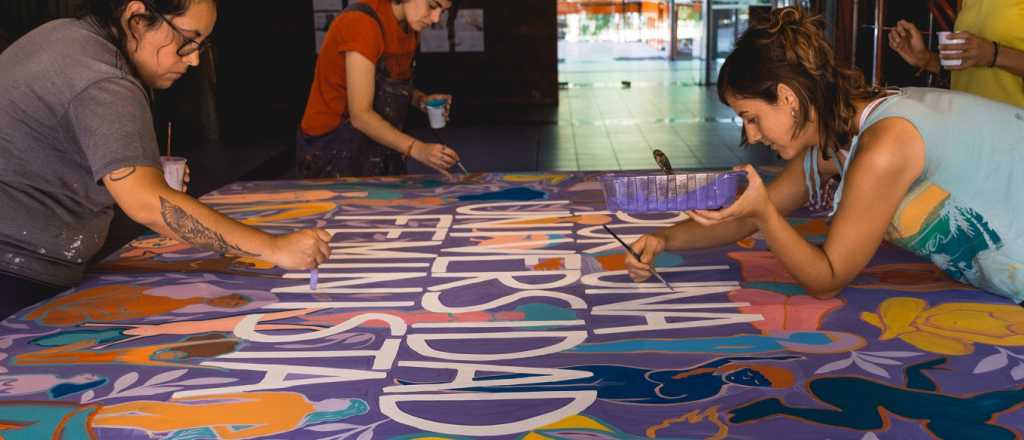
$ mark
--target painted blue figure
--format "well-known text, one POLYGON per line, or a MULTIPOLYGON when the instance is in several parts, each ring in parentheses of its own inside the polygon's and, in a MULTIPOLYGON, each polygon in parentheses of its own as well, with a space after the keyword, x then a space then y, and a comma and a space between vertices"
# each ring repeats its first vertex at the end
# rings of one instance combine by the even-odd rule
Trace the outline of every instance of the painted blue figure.
MULTIPOLYGON (((698 366, 680 370, 654 370, 632 367, 609 365, 589 365, 569 367, 564 369, 591 372, 592 376, 586 378, 538 384, 465 388, 464 391, 479 391, 492 393, 511 392, 596 390, 600 399, 622 403, 667 405, 700 401, 718 396, 728 384, 752 387, 788 388, 795 382, 790 370, 772 365, 747 363, 743 361, 786 361, 803 358, 796 356, 776 356, 772 357, 733 357, 716 359, 698 366)), ((523 374, 489 376, 482 380, 499 380, 529 377, 523 374)))
POLYGON ((906 389, 858 377, 826 377, 809 380, 808 387, 815 398, 835 409, 800 408, 788 406, 778 399, 764 399, 732 410, 730 421, 734 423, 744 423, 778 415, 783 415, 821 424, 864 431, 886 429, 888 416, 882 416, 881 409, 902 418, 917 421, 934 436, 943 439, 1012 439, 1018 436, 1014 431, 991 423, 996 414, 1024 406, 1024 388, 996 391, 965 397, 940 394, 936 384, 923 372, 945 363, 945 357, 909 366, 906 371, 906 389))
POLYGON ((724 336, 660 339, 630 339, 582 344, 566 351, 572 353, 616 353, 620 354, 652 352, 663 353, 703 353, 723 355, 744 355, 765 354, 781 351, 812 353, 835 353, 852 351, 864 345, 864 340, 859 336, 843 332, 827 331, 772 331, 765 334, 740 334, 724 336))
POLYGON ((478 201, 525 201, 542 200, 547 198, 547 193, 529 188, 525 187, 514 187, 498 191, 485 193, 465 195, 457 198, 460 202, 478 201))

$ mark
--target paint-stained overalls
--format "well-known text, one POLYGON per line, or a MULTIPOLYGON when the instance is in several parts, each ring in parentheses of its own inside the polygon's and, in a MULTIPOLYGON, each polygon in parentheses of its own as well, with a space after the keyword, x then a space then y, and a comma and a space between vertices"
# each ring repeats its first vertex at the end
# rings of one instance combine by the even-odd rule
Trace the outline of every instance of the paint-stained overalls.
MULTIPOLYGON (((369 176, 391 176, 407 173, 406 164, 402 154, 378 143, 352 126, 350 119, 332 131, 320 136, 308 136, 298 130, 297 173, 300 178, 331 178, 369 176)), ((391 78, 382 58, 376 64, 375 87, 373 110, 399 130, 403 129, 410 105, 414 88, 411 80, 396 80, 391 78)), ((373 18, 380 28, 383 36, 384 28, 376 11, 366 3, 357 2, 348 6, 342 13, 363 13, 373 18)))

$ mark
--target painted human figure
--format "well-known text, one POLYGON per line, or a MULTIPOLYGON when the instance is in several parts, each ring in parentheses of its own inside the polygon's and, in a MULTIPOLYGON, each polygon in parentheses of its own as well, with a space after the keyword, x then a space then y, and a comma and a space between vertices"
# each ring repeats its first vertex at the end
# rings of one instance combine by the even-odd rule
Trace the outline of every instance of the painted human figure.
MULTIPOLYGON (((588 365, 569 367, 564 369, 591 372, 591 377, 547 383, 493 387, 476 387, 463 389, 467 391, 480 391, 493 393, 512 392, 597 390, 600 399, 622 403, 667 405, 700 401, 718 396, 729 385, 766 388, 787 388, 794 383, 793 375, 789 370, 773 365, 749 363, 745 361, 787 361, 802 358, 797 356, 776 356, 772 357, 732 357, 716 359, 694 367, 678 370, 655 370, 633 367, 610 365, 588 365)), ((527 377, 521 374, 491 376, 480 380, 503 380, 527 377)))
POLYGON ((889 425, 887 413, 918 422, 934 436, 944 439, 1013 439, 1019 435, 1013 430, 991 423, 997 414, 1024 406, 1024 387, 990 392, 961 397, 940 393, 936 384, 923 371, 936 368, 945 363, 946 357, 911 365, 906 370, 906 389, 854 376, 814 378, 806 385, 815 398, 830 408, 802 408, 790 406, 776 398, 764 399, 732 410, 730 421, 734 423, 747 423, 775 416, 788 416, 820 424, 866 431, 884 429, 889 425))

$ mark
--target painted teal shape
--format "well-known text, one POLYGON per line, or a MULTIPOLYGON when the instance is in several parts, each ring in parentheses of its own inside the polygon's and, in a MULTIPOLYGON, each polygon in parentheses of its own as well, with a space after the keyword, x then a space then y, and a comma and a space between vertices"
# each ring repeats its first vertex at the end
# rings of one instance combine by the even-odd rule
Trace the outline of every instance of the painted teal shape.
POLYGON ((789 297, 806 295, 806 291, 802 287, 797 284, 766 282, 745 283, 745 282, 741 284, 744 288, 757 289, 779 293, 789 297))
POLYGON ((211 438, 212 439, 220 438, 213 429, 205 427, 203 428, 197 428, 178 431, 173 433, 164 440, 195 440, 211 438))
MULTIPOLYGON (((369 189, 371 190, 366 190, 367 194, 367 199, 374 200, 396 200, 404 198, 403 193, 396 191, 391 191, 377 190, 369 189)), ((362 191, 357 189, 353 191, 355 192, 362 191)))
POLYGON ((529 321, 550 321, 573 320, 577 319, 577 315, 575 311, 568 309, 544 303, 532 303, 516 307, 516 311, 524 313, 524 320, 529 321))
POLYGON ((573 353, 637 353, 644 352, 689 353, 738 354, 749 354, 768 353, 788 350, 787 345, 826 346, 834 342, 828 335, 818 332, 796 332, 784 337, 751 334, 719 337, 663 339, 633 339, 599 343, 582 344, 566 351, 573 353))
POLYGON ((678 267, 684 265, 684 258, 680 255, 669 252, 663 252, 656 257, 654 262, 656 267, 678 267))
POLYGON ((35 339, 30 342, 31 344, 44 347, 55 347, 64 346, 83 341, 94 341, 99 345, 122 340, 128 338, 124 334, 127 328, 111 328, 97 331, 89 330, 78 330, 59 333, 55 335, 47 336, 35 339))
POLYGON ((968 397, 940 394, 934 382, 924 374, 922 370, 935 369, 946 362, 946 357, 911 365, 906 371, 907 389, 854 376, 816 378, 810 381, 807 388, 815 398, 824 404, 817 408, 806 408, 790 406, 775 398, 759 400, 731 411, 730 423, 745 423, 776 416, 786 416, 820 424, 863 431, 874 431, 887 427, 886 419, 881 410, 905 420, 920 422, 923 428, 936 437, 942 439, 966 439, 1007 440, 1017 438, 1017 432, 994 423, 997 414, 1024 406, 1024 388, 1009 389, 976 394, 968 397))
MULTIPOLYGON (((655 257, 655 267, 681 267, 685 262, 684 258, 681 255, 670 252, 664 252, 655 257)), ((615 249, 603 252, 592 254, 595 257, 609 256, 610 255, 621 254, 625 251, 620 247, 615 249)))
POLYGON ((58 403, 4 402, 0 401, 0 424, 24 426, 16 429, 0 430, 0 437, 6 440, 33 440, 46 439, 69 440, 87 440, 92 438, 89 434, 88 420, 96 410, 94 406, 84 407, 72 404, 58 403))
POLYGON ((465 195, 458 197, 459 201, 467 202, 472 201, 529 201, 546 199, 548 195, 544 192, 525 187, 514 187, 498 191, 485 193, 465 195))
POLYGON ((307 426, 346 419, 350 417, 366 414, 369 410, 369 406, 363 399, 351 399, 347 408, 339 411, 321 411, 315 412, 306 417, 303 422, 303 426, 307 426))

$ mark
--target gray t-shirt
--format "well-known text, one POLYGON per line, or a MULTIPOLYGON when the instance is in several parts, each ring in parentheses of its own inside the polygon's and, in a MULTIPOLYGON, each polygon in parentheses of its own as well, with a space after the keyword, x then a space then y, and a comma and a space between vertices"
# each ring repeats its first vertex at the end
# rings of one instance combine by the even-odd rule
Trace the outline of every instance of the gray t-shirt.
MULTIPOLYGON (((102 178, 111 172, 129 166, 161 167, 146 90, 132 74, 126 59, 92 20, 61 19, 45 24, 17 41, 0 55, 0 271, 59 286, 74 286, 80 281, 87 261, 96 254, 105 240, 113 213, 114 200, 102 183, 102 178)), ((0 291, 0 296, 17 293, 0 291)))

